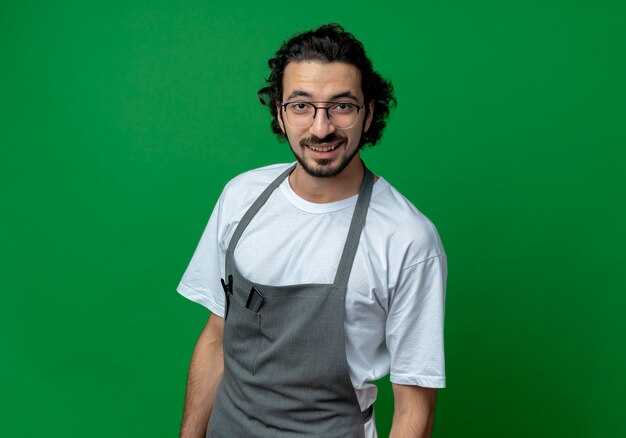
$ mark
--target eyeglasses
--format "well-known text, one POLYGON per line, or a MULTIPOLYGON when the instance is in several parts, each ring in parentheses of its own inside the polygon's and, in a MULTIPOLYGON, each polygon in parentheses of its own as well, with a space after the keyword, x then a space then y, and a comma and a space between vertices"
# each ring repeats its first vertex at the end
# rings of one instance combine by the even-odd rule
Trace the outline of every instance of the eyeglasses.
POLYGON ((311 126, 319 109, 325 109, 327 117, 336 128, 345 129, 351 128, 356 123, 359 111, 365 107, 365 105, 360 106, 352 103, 344 102, 288 102, 281 104, 286 119, 289 124, 298 128, 303 128, 311 126), (317 103, 328 104, 325 106, 317 106, 313 103, 317 103))

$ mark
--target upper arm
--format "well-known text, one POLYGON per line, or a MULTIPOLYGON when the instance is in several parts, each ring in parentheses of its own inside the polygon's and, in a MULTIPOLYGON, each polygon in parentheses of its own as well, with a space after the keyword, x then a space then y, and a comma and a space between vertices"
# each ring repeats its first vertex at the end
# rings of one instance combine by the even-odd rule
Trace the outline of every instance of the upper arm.
POLYGON ((221 347, 223 338, 224 328, 224 318, 221 317, 215 314, 211 314, 200 336, 203 342, 213 345, 221 347))
POLYGON ((425 413, 429 413, 433 411, 435 406, 438 388, 429 388, 412 385, 392 384, 394 399, 395 411, 403 411, 408 410, 414 412, 418 411, 425 413))

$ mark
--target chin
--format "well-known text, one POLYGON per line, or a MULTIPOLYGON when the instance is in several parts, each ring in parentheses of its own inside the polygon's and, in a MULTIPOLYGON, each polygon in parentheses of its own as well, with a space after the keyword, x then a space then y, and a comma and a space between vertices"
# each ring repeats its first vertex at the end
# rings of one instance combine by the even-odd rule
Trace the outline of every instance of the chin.
POLYGON ((338 175, 347 167, 351 160, 344 159, 338 162, 334 162, 334 160, 304 160, 300 157, 296 156, 299 163, 308 175, 319 178, 330 178, 338 175))

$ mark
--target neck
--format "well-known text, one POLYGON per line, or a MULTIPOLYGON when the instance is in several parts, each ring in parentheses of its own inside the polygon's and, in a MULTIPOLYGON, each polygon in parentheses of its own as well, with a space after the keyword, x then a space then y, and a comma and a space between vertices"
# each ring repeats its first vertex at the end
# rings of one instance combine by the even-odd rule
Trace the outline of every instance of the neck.
POLYGON ((289 176, 289 182, 294 192, 299 196, 307 201, 317 203, 326 203, 338 201, 352 196, 358 194, 364 173, 364 168, 358 153, 351 161, 349 165, 339 174, 333 177, 328 177, 324 178, 311 176, 298 164, 294 170, 289 176))

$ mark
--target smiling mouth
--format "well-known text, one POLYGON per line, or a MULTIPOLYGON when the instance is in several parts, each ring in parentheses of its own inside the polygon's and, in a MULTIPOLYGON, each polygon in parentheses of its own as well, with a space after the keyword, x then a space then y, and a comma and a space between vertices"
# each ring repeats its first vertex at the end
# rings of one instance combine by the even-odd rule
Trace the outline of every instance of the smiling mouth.
POLYGON ((308 148, 314 151, 319 152, 327 152, 335 150, 342 143, 340 142, 330 146, 319 146, 307 145, 308 148))

